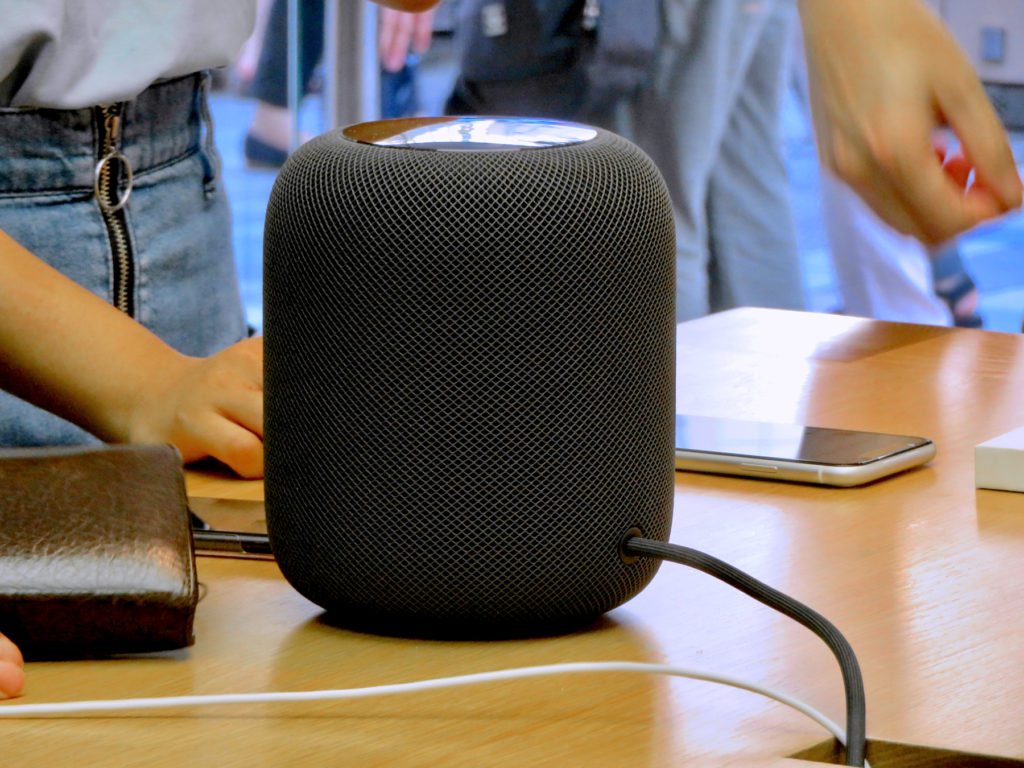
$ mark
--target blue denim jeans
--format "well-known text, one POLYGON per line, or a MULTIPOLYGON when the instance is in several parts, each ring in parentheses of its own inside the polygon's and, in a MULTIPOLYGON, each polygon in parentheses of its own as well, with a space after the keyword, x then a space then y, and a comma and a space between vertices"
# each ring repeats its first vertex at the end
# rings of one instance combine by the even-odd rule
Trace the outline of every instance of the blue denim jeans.
MULTIPOLYGON (((207 356, 245 337, 246 329, 232 249, 231 216, 224 188, 218 176, 219 160, 212 142, 212 125, 206 103, 206 77, 196 74, 156 84, 122 106, 121 149, 133 174, 124 218, 132 264, 129 288, 133 317, 166 342, 188 355, 207 356)), ((112 304, 115 269, 110 236, 94 190, 97 165, 104 150, 98 144, 103 122, 100 109, 65 110, 0 108, 0 228, 38 257, 112 304)), ((78 428, 5 393, 0 393, 0 445, 47 445, 91 442, 94 438, 78 428)), ((127 186, 127 172, 119 171, 121 196, 127 186)))

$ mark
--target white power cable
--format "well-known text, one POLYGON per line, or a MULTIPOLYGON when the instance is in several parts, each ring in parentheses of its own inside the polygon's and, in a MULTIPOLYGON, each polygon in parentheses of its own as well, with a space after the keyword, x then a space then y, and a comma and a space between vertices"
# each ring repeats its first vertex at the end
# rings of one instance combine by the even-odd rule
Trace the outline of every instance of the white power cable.
MULTIPOLYGON (((669 675, 722 684, 757 693, 786 705, 804 714, 826 729, 842 744, 846 744, 845 732, 839 725, 814 708, 782 692, 733 677, 687 668, 636 662, 611 661, 569 663, 535 666, 432 679, 414 682, 346 689, 238 694, 221 694, 28 704, 0 704, 0 717, 30 716, 100 712, 118 710, 261 703, 342 700, 407 693, 489 682, 553 675, 604 672, 626 672, 669 675)), ((865 768, 870 768, 865 760, 865 768)))

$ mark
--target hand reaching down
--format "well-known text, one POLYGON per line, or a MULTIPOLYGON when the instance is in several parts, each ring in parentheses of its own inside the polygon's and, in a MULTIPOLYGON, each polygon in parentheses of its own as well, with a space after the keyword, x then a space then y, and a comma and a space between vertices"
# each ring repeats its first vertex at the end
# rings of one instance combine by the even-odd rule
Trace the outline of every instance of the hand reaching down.
POLYGON ((929 244, 937 244, 1022 205, 1022 187, 1007 137, 968 59, 941 22, 920 0, 800 0, 815 128, 822 163, 853 187, 869 206, 894 227, 929 244), (948 157, 935 147, 937 131, 948 127, 958 139, 963 153, 948 157))
POLYGON ((130 416, 128 440, 132 442, 172 443, 179 449, 186 463, 207 457, 218 459, 244 478, 259 478, 263 472, 263 446, 262 337, 244 340, 208 358, 194 358, 177 355, 169 370, 164 369, 141 389, 130 416))

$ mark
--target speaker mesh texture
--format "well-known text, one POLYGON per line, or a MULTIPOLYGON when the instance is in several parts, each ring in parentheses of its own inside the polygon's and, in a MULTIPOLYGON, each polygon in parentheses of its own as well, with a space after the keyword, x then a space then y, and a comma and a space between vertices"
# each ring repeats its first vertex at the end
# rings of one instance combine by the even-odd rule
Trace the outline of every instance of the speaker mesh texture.
POLYGON ((571 623, 596 617, 639 592, 658 568, 651 560, 626 564, 617 546, 629 528, 660 540, 668 537, 673 495, 674 331, 674 230, 668 193, 653 163, 634 145, 608 131, 583 144, 539 149, 437 151, 358 144, 333 131, 305 144, 284 166, 272 191, 265 226, 265 397, 266 503, 272 547, 286 578, 305 596, 342 618, 405 630, 460 634, 571 623))

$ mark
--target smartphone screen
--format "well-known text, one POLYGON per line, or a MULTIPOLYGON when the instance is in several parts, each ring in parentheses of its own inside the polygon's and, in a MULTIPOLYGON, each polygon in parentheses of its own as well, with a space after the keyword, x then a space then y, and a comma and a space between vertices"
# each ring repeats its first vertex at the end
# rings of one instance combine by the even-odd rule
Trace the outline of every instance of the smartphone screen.
POLYGON ((929 439, 915 436, 730 419, 676 415, 676 469, 755 476, 844 486, 861 484, 925 462, 935 454, 935 446, 929 439))
POLYGON ((919 437, 788 424, 780 424, 719 418, 676 415, 676 448, 725 454, 842 465, 861 464, 922 445, 925 440, 919 437))

